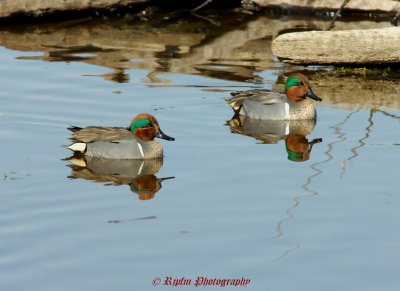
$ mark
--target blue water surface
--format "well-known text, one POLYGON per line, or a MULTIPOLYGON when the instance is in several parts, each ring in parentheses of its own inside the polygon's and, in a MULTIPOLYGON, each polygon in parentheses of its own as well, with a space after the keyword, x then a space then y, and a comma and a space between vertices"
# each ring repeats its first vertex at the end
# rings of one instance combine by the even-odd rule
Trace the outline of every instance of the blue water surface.
MULTIPOLYGON (((400 201, 398 177, 400 160, 399 111, 392 109, 383 112, 371 108, 341 109, 325 103, 317 105, 318 122, 308 139, 323 138, 322 142, 314 145, 309 159, 303 162, 289 161, 284 139, 275 144, 265 144, 249 136, 232 133, 227 123, 234 113, 224 100, 231 91, 261 85, 195 74, 162 73, 162 80, 149 82, 147 70, 134 68, 124 71, 130 77, 127 83, 112 82, 101 77, 111 70, 83 62, 51 62, 20 57, 42 56, 40 52, 15 51, 1 47, 0 52, 1 73, 0 160, 0 290, 150 290, 170 288, 164 284, 166 277, 191 279, 191 285, 180 289, 193 289, 197 277, 224 279, 251 279, 245 290, 398 290, 399 283, 400 201), (69 144, 67 126, 127 126, 132 118, 139 112, 149 112, 156 116, 164 132, 176 138, 174 142, 162 141, 165 157, 157 177, 176 177, 162 182, 162 187, 152 199, 142 200, 129 186, 81 179, 71 179, 72 170, 64 159, 72 154, 62 146, 69 144), (152 286, 159 278, 160 286, 152 286)), ((266 88, 270 88, 279 74, 288 69, 278 63, 274 69, 260 72, 266 88)), ((225 286, 223 290, 238 290, 246 287, 225 286)), ((207 286, 207 290, 221 290, 220 286, 207 286)))

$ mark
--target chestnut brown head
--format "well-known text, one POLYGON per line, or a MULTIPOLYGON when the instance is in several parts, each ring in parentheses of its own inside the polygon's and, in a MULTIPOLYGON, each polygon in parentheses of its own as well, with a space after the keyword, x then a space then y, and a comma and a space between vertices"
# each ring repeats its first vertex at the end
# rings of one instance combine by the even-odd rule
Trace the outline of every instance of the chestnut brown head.
POLYGON ((316 101, 322 101, 322 99, 316 95, 313 91, 310 83, 306 76, 302 74, 298 73, 291 75, 287 80, 285 87, 285 92, 289 100, 293 101, 294 102, 299 102, 303 101, 307 97, 308 97, 316 101))
POLYGON ((141 113, 136 116, 132 121, 128 129, 137 137, 142 140, 147 141, 153 140, 156 137, 170 141, 176 140, 172 137, 168 136, 162 132, 156 119, 153 115, 146 113, 141 113))

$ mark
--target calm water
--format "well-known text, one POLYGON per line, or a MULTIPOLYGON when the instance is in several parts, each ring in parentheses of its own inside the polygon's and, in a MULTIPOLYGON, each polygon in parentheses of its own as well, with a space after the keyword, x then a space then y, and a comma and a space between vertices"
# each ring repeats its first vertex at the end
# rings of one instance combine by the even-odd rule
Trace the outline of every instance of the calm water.
MULTIPOLYGON (((0 133, 1 139, 0 180, 0 290, 153 290, 170 288, 162 285, 166 277, 192 279, 191 285, 179 289, 192 289, 197 276, 222 279, 249 278, 248 290, 399 290, 400 198, 398 177, 400 160, 400 118, 399 95, 392 90, 384 96, 395 95, 384 105, 373 87, 364 95, 370 102, 352 97, 357 94, 357 87, 330 98, 332 93, 319 74, 310 76, 324 102, 317 105, 318 120, 316 125, 308 125, 307 133, 296 133, 295 146, 308 146, 304 140, 323 139, 313 145, 311 152, 294 153, 281 137, 266 135, 269 124, 230 123, 233 113, 224 100, 231 91, 253 87, 272 88, 280 75, 298 69, 280 64, 269 51, 270 39, 264 35, 255 36, 249 41, 240 41, 230 53, 216 48, 230 44, 220 40, 229 33, 250 31, 252 22, 267 20, 254 19, 245 26, 239 26, 225 34, 218 32, 207 34, 181 32, 175 38, 164 31, 146 31, 154 37, 154 47, 148 39, 136 47, 123 42, 124 38, 113 33, 114 43, 106 37, 93 41, 95 27, 83 24, 75 35, 66 28, 45 28, 24 32, 1 32, 0 65, 1 102, 0 111, 0 133), (69 144, 67 127, 71 125, 127 126, 134 115, 140 112, 149 112, 156 115, 164 132, 176 138, 174 142, 161 141, 166 155, 163 162, 144 166, 152 169, 146 178, 156 186, 148 190, 139 190, 142 185, 134 174, 123 172, 98 173, 105 165, 86 169, 63 160, 71 155, 63 146, 69 144), (161 182, 161 190, 156 178, 175 177, 161 182), (155 278, 161 278, 161 285, 156 287, 152 283, 155 278), (289 161, 290 153, 304 161, 289 161), (86 35, 82 31, 94 32, 86 35)), ((143 165, 116 165, 134 172, 143 165)), ((364 77, 348 78, 357 83, 368 83, 364 77)), ((218 286, 207 286, 207 290, 221 290, 218 286)), ((243 288, 228 286, 222 290, 235 290, 243 288)), ((126 31, 145 29, 127 26, 126 31)), ((107 23, 97 29, 106 31, 107 23)))

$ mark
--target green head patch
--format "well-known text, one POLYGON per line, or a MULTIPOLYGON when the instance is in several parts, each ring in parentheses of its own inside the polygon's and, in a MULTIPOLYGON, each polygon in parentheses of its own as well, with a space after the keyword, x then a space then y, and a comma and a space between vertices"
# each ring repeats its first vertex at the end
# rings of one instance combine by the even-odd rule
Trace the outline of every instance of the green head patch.
POLYGON ((308 159, 303 153, 296 152, 290 149, 286 146, 286 150, 288 154, 288 160, 296 162, 300 162, 304 161, 308 159))
POLYGON ((291 87, 296 86, 302 85, 303 83, 301 79, 297 77, 289 77, 287 81, 285 86, 285 90, 286 90, 291 87))
POLYGON ((148 195, 154 193, 154 190, 150 189, 142 189, 137 185, 134 182, 130 184, 130 189, 131 191, 136 193, 140 195, 148 195))
POLYGON ((131 126, 130 130, 132 131, 130 132, 135 132, 136 129, 141 128, 145 128, 152 127, 152 121, 146 118, 140 118, 142 119, 137 119, 131 126))
POLYGON ((302 154, 292 151, 288 150, 287 153, 288 151, 288 159, 291 161, 303 161, 304 159, 302 154))

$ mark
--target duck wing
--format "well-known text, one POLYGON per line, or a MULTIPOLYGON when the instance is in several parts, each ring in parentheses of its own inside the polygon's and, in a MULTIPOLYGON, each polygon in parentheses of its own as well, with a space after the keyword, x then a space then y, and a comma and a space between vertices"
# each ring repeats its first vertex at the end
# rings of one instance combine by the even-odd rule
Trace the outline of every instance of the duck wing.
POLYGON ((115 142, 119 140, 128 139, 133 137, 133 135, 128 129, 120 127, 94 127, 90 127, 82 128, 77 127, 73 127, 67 128, 73 132, 72 136, 69 139, 75 142, 80 142, 89 143, 97 141, 115 142))
POLYGON ((284 96, 283 94, 275 91, 267 90, 249 90, 247 91, 239 91, 231 93, 232 97, 226 100, 230 106, 234 109, 235 112, 239 112, 239 111, 243 104, 244 100, 250 100, 254 102, 258 102, 264 104, 274 104, 282 101, 282 99, 284 96))

